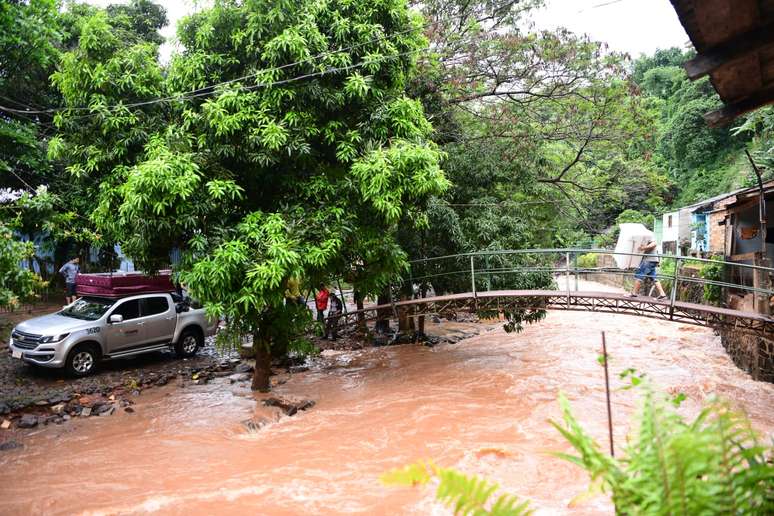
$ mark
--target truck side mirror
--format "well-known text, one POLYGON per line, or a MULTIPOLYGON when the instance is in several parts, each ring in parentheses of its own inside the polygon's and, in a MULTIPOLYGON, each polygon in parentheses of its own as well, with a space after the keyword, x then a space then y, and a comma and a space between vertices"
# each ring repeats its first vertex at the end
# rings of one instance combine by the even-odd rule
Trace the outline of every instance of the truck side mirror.
POLYGON ((111 324, 115 323, 119 323, 123 322, 123 316, 120 314, 114 314, 109 317, 109 321, 111 324))

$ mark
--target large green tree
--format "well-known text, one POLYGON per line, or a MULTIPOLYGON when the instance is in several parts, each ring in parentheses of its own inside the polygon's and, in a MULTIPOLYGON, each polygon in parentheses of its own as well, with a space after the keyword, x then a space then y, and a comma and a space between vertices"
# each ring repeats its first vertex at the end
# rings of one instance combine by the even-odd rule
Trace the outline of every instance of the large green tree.
POLYGON ((114 36, 112 19, 98 13, 85 24, 78 48, 65 56, 55 80, 69 108, 58 119, 61 133, 52 144, 52 153, 68 162, 71 176, 94 184, 98 203, 90 214, 105 238, 115 239, 143 267, 154 268, 164 264, 167 249, 176 244, 187 251, 179 275, 195 295, 240 332, 252 332, 257 359, 254 389, 268 389, 269 358, 293 337, 294 308, 283 305, 286 281, 292 276, 312 280, 351 274, 354 263, 360 270, 355 278, 359 291, 371 294, 383 288, 405 268, 405 254, 395 240, 398 227, 425 225, 424 207, 429 196, 440 194, 449 184, 439 167, 440 151, 429 139, 432 129, 419 102, 409 99, 404 92, 418 56, 426 47, 421 16, 410 11, 403 0, 311 2, 222 1, 185 19, 177 29, 184 51, 174 57, 164 74, 151 44, 127 42, 114 36))
POLYGON ((443 254, 490 249, 564 246, 578 243, 613 224, 616 215, 625 208, 656 209, 663 204, 665 174, 653 162, 654 133, 658 118, 628 79, 625 57, 606 51, 603 44, 564 30, 550 32, 533 30, 528 23, 530 12, 542 2, 498 0, 493 2, 435 1, 420 3, 430 21, 428 31, 435 53, 421 60, 422 72, 412 84, 414 94, 420 98, 439 129, 434 136, 448 157, 444 167, 454 185, 439 202, 445 207, 433 210, 433 227, 456 227, 458 231, 428 232, 428 237, 408 244, 416 257, 428 256, 427 250, 443 254), (445 238, 459 233, 461 238, 445 238))
MULTIPOLYGON (((0 5, 0 188, 15 192, 3 199, 0 219, 18 235, 45 235, 43 248, 36 250, 35 260, 41 264, 48 264, 57 270, 61 262, 72 257, 72 253, 84 252, 90 244, 104 244, 111 248, 113 244, 93 232, 93 223, 88 218, 98 187, 94 182, 64 171, 72 163, 65 159, 59 160, 58 140, 54 137, 50 160, 47 154, 47 145, 57 131, 56 124, 77 126, 78 122, 88 122, 83 112, 57 116, 57 110, 65 104, 63 93, 49 78, 62 66, 61 60, 69 50, 72 56, 80 51, 81 37, 93 35, 91 17, 99 16, 110 20, 111 41, 120 41, 123 46, 151 41, 153 46, 162 40, 157 30, 166 24, 165 9, 146 0, 138 0, 102 9, 89 4, 51 0, 7 1, 0 5)), ((95 81, 107 80, 120 82, 121 78, 107 72, 104 64, 91 70, 95 81)), ((88 130, 83 130, 83 143, 92 135, 88 130)), ((98 100, 92 97, 87 104, 98 106, 98 100)), ((81 145, 80 150, 94 149, 94 146, 81 145)), ((46 267, 41 267, 45 277, 46 267)))

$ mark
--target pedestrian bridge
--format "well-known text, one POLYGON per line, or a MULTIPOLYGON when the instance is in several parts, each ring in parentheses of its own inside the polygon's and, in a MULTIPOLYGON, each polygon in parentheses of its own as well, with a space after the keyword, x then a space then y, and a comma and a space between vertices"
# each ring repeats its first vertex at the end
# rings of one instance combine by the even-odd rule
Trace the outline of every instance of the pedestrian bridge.
MULTIPOLYGON (((599 292, 599 283, 590 283, 598 289, 589 288, 587 280, 619 278, 615 281, 625 287, 633 282, 634 269, 619 269, 614 263, 609 250, 587 249, 538 249, 524 250, 490 251, 421 259, 410 262, 409 272, 391 288, 391 301, 387 304, 376 304, 341 314, 339 326, 351 327, 368 322, 405 316, 432 315, 448 316, 457 312, 467 312, 496 317, 497 313, 518 310, 566 310, 624 314, 741 332, 774 338, 774 319, 768 313, 769 300, 774 293, 769 284, 774 269, 741 263, 666 255, 659 255, 661 266, 658 276, 668 294, 666 301, 648 295, 650 286, 646 284, 640 296, 631 298, 622 288, 599 292), (746 301, 755 310, 733 309, 727 306, 730 299, 746 301), (552 284, 554 289, 504 288, 531 284, 552 284)), ((622 253, 626 256, 641 257, 638 253, 622 253)))

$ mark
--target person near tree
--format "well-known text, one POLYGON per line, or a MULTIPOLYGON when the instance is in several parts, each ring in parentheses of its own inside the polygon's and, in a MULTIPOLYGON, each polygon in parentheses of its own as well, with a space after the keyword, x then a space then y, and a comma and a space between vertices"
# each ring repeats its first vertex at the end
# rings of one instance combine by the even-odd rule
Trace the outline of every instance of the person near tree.
POLYGON ((302 305, 304 304, 304 299, 301 294, 300 289, 300 282, 299 278, 295 276, 292 276, 287 279, 286 285, 285 296, 286 305, 291 305, 295 304, 302 305))
POLYGON ((76 300, 76 278, 79 273, 79 259, 77 257, 67 262, 60 268, 59 273, 64 276, 66 289, 66 302, 68 305, 72 303, 76 300))
POLYGON ((335 293, 330 293, 329 297, 330 305, 324 339, 330 338, 332 340, 336 340, 338 336, 337 334, 339 318, 342 312, 343 305, 341 300, 337 297, 335 293))
POLYGON ((642 283, 647 277, 653 280, 658 293, 657 299, 662 300, 668 299, 657 275, 657 268, 659 264, 659 258, 656 253, 657 243, 651 239, 639 246, 639 252, 645 254, 635 275, 635 283, 632 291, 630 297, 638 297, 642 283))
POLYGON ((317 321, 324 325, 325 323, 324 311, 328 309, 329 295, 329 291, 324 283, 319 283, 319 290, 315 297, 315 301, 317 312, 317 321))

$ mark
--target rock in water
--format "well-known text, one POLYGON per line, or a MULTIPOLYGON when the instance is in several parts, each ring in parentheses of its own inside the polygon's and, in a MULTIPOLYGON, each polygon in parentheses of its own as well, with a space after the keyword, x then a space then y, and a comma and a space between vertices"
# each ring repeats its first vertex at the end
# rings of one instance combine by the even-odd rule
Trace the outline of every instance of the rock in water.
POLYGON ((270 397, 263 401, 264 405, 269 406, 274 406, 280 408, 286 415, 291 416, 295 415, 298 411, 307 410, 315 405, 315 401, 307 399, 298 400, 270 397))
POLYGON ((256 432, 271 422, 269 419, 261 417, 257 419, 249 419, 242 422, 243 426, 247 429, 248 432, 252 433, 256 432))
POLYGON ((245 362, 242 362, 237 365, 234 369, 235 374, 236 373, 249 373, 253 372, 254 368, 253 366, 245 362))
POLYGON ((21 418, 17 424, 17 428, 33 428, 38 425, 38 417, 30 414, 24 414, 21 418))
POLYGON ((6 451, 20 448, 24 448, 22 444, 15 441, 10 441, 0 444, 0 451, 6 451))
POLYGON ((230 383, 234 384, 232 383, 247 381, 251 380, 252 376, 250 373, 237 373, 229 376, 230 383))

